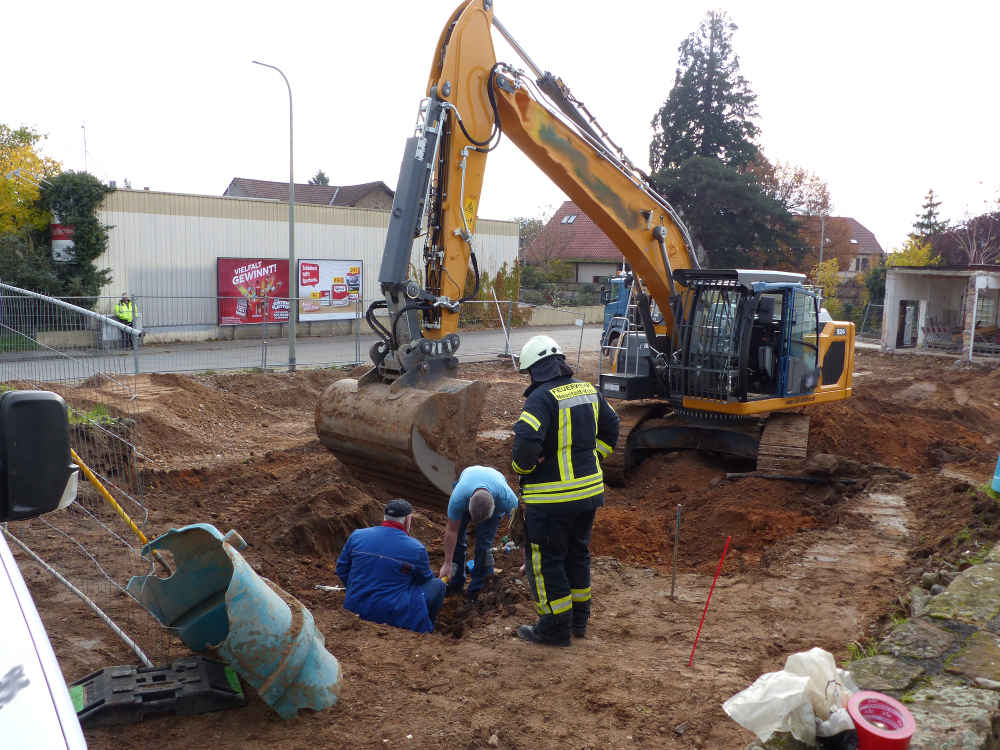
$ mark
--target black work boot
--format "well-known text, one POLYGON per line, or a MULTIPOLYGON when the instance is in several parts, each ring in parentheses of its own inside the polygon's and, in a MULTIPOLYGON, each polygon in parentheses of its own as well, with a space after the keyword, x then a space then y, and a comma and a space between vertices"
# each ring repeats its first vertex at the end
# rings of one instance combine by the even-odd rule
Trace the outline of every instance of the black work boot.
POLYGON ((565 647, 570 645, 571 641, 568 635, 556 638, 551 636, 546 636, 538 632, 535 626, 527 625, 522 625, 517 628, 516 633, 519 639, 532 643, 544 645, 565 647))

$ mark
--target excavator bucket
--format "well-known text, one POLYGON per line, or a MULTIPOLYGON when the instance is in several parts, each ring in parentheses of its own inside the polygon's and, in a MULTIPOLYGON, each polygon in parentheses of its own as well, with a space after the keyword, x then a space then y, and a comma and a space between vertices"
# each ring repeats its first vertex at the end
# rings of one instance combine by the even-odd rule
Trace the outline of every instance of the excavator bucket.
POLYGON ((315 423, 320 441, 361 480, 375 482, 397 496, 444 509, 460 470, 473 462, 477 429, 487 387, 485 382, 443 378, 415 385, 399 380, 391 384, 362 380, 342 379, 330 385, 323 393, 316 410, 315 423))

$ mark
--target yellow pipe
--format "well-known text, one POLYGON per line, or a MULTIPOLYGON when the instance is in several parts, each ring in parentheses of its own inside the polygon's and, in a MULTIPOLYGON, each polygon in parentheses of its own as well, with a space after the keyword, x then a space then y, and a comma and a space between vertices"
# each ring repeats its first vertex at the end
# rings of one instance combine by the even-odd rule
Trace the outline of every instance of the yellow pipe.
POLYGON ((148 543, 148 539, 132 520, 121 506, 117 502, 99 480, 82 460, 72 447, 70 450, 71 456, 78 465, 85 476, 96 488, 104 498, 115 510, 122 519, 127 523, 140 539, 144 545, 148 543))

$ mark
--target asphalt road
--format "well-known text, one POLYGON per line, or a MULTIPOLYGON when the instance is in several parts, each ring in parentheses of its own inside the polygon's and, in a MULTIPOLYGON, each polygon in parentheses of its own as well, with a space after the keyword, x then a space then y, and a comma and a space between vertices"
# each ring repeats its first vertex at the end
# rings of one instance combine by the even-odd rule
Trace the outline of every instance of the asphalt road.
MULTIPOLYGON (((136 355, 131 352, 56 351, 7 354, 0 357, 0 380, 55 381, 84 379, 99 373, 119 373, 126 375, 134 373, 137 365, 140 373, 186 372, 259 368, 286 369, 288 361, 287 339, 254 340, 181 343, 145 346, 136 355)), ((373 335, 298 338, 296 342, 296 359, 299 367, 343 365, 368 360, 368 350, 378 339, 373 335)), ((531 336, 545 334, 553 337, 573 362, 582 342, 583 350, 596 350, 600 342, 601 326, 593 325, 582 328, 574 326, 528 327, 512 329, 509 350, 516 354, 531 336)), ((463 361, 483 360, 505 352, 507 343, 502 330, 462 331, 458 358, 463 361)))

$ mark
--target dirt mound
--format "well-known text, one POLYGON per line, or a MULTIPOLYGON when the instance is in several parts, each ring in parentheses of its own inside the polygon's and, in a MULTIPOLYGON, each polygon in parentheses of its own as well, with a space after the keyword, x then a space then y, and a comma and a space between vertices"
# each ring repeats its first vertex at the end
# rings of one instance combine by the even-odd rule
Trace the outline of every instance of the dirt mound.
POLYGON ((172 524, 202 522, 212 523, 222 530, 234 528, 248 541, 247 557, 261 574, 273 579, 292 593, 311 588, 316 579, 315 567, 326 569, 325 578, 332 578, 335 560, 347 537, 355 529, 381 521, 384 500, 377 500, 357 485, 335 458, 314 440, 297 448, 268 452, 263 456, 221 466, 147 472, 145 479, 151 504, 155 507, 170 499, 169 515, 172 524))
POLYGON ((672 566, 677 504, 683 506, 678 548, 678 567, 682 570, 709 572, 714 569, 728 536, 733 536, 726 569, 731 572, 758 565, 767 549, 774 544, 799 532, 834 522, 842 491, 832 486, 791 483, 754 478, 729 481, 724 479, 727 466, 722 460, 691 452, 652 456, 640 465, 625 490, 609 489, 606 495, 608 506, 598 512, 593 534, 592 550, 594 554, 614 556, 629 564, 657 567, 672 566))
POLYGON ((435 625, 435 631, 458 638, 501 615, 508 616, 515 614, 517 602, 528 601, 531 597, 524 579, 516 577, 517 566, 512 561, 508 570, 488 578, 475 601, 460 595, 449 596, 442 607, 435 625))
POLYGON ((972 461, 988 463, 996 458, 995 442, 991 436, 1000 420, 1000 370, 948 366, 925 356, 900 358, 869 355, 858 365, 890 365, 885 375, 875 379, 870 373, 858 374, 853 397, 845 401, 809 407, 806 411, 812 415, 809 453, 832 453, 869 463, 881 463, 915 473, 956 461, 972 461))
POLYGON ((337 556, 353 530, 379 523, 383 514, 383 505, 367 494, 338 477, 331 480, 335 485, 322 490, 277 515, 273 520, 278 527, 287 529, 276 539, 279 545, 286 546, 296 554, 311 556, 337 556))
POLYGON ((242 400, 252 401, 256 405, 272 408, 279 407, 292 407, 310 410, 315 408, 316 400, 328 384, 348 375, 342 370, 306 370, 293 374, 247 374, 243 373, 208 376, 205 380, 214 388, 225 393, 233 394, 242 400))

